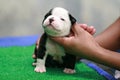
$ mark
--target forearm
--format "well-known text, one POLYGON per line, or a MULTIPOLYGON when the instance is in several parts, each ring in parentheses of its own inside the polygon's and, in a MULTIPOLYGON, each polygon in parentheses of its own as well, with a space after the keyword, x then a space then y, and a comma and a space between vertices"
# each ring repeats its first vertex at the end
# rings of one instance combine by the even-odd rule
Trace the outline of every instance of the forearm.
POLYGON ((101 57, 103 60, 104 61, 100 60, 103 61, 101 63, 105 65, 109 66, 116 69, 120 70, 120 54, 116 52, 105 49, 102 49, 104 50, 99 53, 103 54, 103 58, 101 57))
POLYGON ((118 19, 105 30, 100 34, 95 37, 95 39, 99 44, 100 45, 105 48, 107 49, 114 50, 120 49, 120 16, 118 19))
POLYGON ((103 48, 99 46, 100 47, 95 48, 97 49, 87 51, 83 53, 84 57, 93 61, 107 66, 120 70, 120 54, 116 52, 111 51, 103 48))

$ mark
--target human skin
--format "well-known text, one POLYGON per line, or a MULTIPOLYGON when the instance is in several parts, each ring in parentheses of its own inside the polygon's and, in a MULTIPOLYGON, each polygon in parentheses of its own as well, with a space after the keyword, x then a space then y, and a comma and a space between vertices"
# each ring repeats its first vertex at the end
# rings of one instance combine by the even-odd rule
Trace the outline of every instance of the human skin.
POLYGON ((94 38, 92 35, 82 28, 80 26, 78 23, 74 24, 74 26, 72 28, 72 35, 71 35, 68 37, 53 37, 55 38, 51 37, 52 41, 53 40, 64 47, 66 50, 67 51, 72 54, 77 56, 81 56, 82 57, 93 61, 110 67, 120 70, 120 54, 116 53, 118 52, 112 51, 115 50, 120 49, 120 18, 117 19, 117 20, 104 31, 100 34, 94 38))
POLYGON ((110 50, 116 50, 120 49, 120 17, 112 24, 104 31, 100 34, 95 37, 95 40, 103 47, 110 50))
MULTIPOLYGON (((86 24, 79 24, 79 26, 85 30, 92 35, 95 34, 96 30, 93 26, 89 26, 86 24)), ((37 39, 36 44, 37 49, 38 48, 40 40, 40 39, 41 38, 37 39)), ((32 58, 34 58, 35 60, 36 56, 35 53, 33 53, 32 58)), ((79 60, 79 57, 78 58, 79 60)))

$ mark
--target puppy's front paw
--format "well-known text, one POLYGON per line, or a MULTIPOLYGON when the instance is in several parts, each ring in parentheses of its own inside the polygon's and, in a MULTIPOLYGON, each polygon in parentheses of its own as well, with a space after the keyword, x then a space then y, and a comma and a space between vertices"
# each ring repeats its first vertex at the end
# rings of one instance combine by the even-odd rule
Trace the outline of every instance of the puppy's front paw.
POLYGON ((66 68, 63 70, 63 72, 69 74, 73 74, 77 72, 73 69, 67 68, 66 68))
POLYGON ((36 66, 36 62, 34 62, 33 61, 32 66, 36 66))
POLYGON ((114 77, 117 79, 119 79, 120 77, 120 71, 116 70, 115 69, 115 73, 114 77))
POLYGON ((39 66, 41 67, 37 66, 36 67, 34 70, 36 72, 40 72, 41 73, 46 72, 46 70, 45 66, 39 66))
POLYGON ((36 72, 40 72, 41 73, 46 72, 45 61, 46 60, 41 59, 37 59, 36 66, 34 70, 36 72))

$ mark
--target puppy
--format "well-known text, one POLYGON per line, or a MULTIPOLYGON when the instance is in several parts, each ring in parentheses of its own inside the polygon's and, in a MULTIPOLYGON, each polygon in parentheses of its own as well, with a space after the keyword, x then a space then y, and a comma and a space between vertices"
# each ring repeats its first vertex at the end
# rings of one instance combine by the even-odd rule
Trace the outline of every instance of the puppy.
POLYGON ((39 72, 41 73, 46 72, 46 68, 45 66, 47 61, 48 61, 49 64, 49 60, 46 59, 49 57, 47 56, 52 56, 52 59, 58 62, 64 67, 64 70, 62 70, 66 73, 70 73, 69 74, 75 73, 74 66, 75 68, 76 56, 72 55, 69 52, 69 54, 65 51, 63 47, 58 44, 50 39, 49 38, 48 36, 58 37, 63 36, 68 36, 70 33, 71 27, 75 22, 76 24, 76 19, 69 14, 69 12, 65 9, 60 7, 56 7, 52 9, 46 14, 42 23, 42 27, 44 28, 44 32, 40 40, 39 44, 38 49, 36 47, 35 51, 36 49, 36 64, 35 62, 36 67, 35 67, 34 71, 39 72))

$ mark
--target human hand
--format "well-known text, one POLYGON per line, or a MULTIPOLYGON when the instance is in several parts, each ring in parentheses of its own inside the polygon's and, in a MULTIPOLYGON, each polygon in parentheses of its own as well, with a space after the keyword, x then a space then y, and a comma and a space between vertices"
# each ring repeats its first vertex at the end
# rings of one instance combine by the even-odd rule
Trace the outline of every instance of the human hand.
POLYGON ((93 26, 89 26, 86 24, 79 24, 79 26, 92 35, 94 35, 96 31, 96 30, 93 26))
POLYGON ((53 40, 64 47, 69 53, 73 53, 75 55, 81 55, 79 56, 83 55, 79 53, 84 52, 82 53, 86 52, 90 50, 91 50, 95 49, 93 48, 96 47, 97 44, 96 41, 95 41, 93 36, 83 28, 82 28, 79 26, 81 25, 76 23, 72 28, 72 33, 73 31, 72 35, 71 35, 67 37, 56 37, 52 38, 54 37, 50 38, 53 40))

